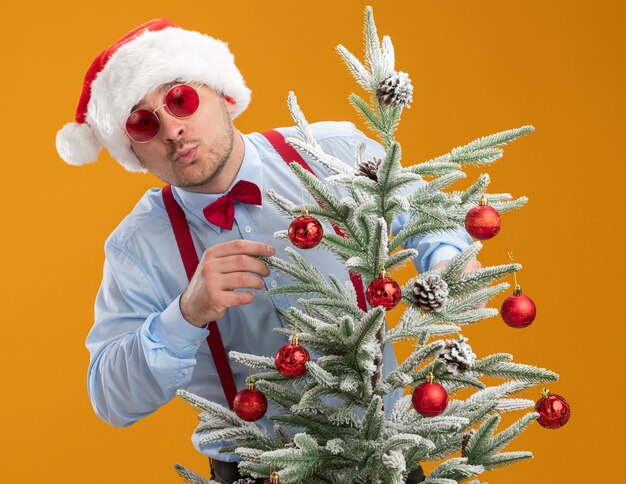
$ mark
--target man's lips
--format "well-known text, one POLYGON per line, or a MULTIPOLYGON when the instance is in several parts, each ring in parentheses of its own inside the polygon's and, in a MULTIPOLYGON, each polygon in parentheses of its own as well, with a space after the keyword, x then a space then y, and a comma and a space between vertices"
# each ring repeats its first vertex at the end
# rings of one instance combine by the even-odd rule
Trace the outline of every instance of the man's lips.
POLYGON ((195 158, 197 151, 197 146, 181 151, 177 152, 175 158, 177 163, 182 165, 186 165, 190 163, 195 158))

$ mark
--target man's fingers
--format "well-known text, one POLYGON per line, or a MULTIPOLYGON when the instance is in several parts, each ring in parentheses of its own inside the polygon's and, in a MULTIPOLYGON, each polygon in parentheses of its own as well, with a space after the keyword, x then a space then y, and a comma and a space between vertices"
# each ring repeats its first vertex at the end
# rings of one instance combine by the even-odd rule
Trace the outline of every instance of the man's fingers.
POLYGON ((215 262, 214 268, 219 272, 223 274, 238 272, 248 272, 257 274, 266 278, 270 273, 270 272, 266 264, 260 260, 250 256, 241 254, 218 258, 215 262))
POLYGON ((272 256, 275 252, 274 247, 264 243, 246 240, 236 240, 217 244, 207 249, 205 252, 216 257, 225 257, 239 254, 243 254, 251 256, 272 256))
POLYGON ((249 304, 253 302, 256 296, 255 292, 245 291, 224 291, 219 295, 223 300, 222 305, 227 308, 242 305, 249 304))
POLYGON ((218 283, 220 290, 231 290, 243 288, 247 288, 262 289, 264 286, 264 282, 259 276, 245 272, 235 272, 222 275, 218 283))

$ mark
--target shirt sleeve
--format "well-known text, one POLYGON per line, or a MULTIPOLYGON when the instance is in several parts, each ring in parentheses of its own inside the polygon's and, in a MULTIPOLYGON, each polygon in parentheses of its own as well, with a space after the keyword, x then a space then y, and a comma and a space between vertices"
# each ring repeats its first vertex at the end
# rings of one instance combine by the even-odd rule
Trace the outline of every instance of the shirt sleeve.
POLYGON ((87 338, 86 345, 90 353, 90 361, 87 380, 90 399, 97 416, 116 427, 127 426, 148 415, 173 398, 177 389, 189 383, 196 362, 195 355, 201 343, 208 336, 208 330, 196 327, 186 321, 181 314, 178 295, 167 307, 162 307, 145 273, 133 257, 116 247, 107 244, 102 282, 95 302, 95 323, 87 338))
MULTIPOLYGON (((429 233, 411 238, 405 242, 404 247, 416 249, 419 253, 414 260, 414 264, 418 272, 426 272, 442 261, 449 260, 470 246, 474 242, 463 226, 455 230, 436 233, 429 233)), ((364 142, 366 146, 366 153, 371 156, 381 158, 385 156, 384 148, 377 142, 365 136, 361 131, 354 127, 355 153, 357 145, 364 142)), ((409 219, 410 213, 399 213, 392 222, 392 234, 397 234, 409 219)), ((427 184, 423 179, 402 189, 403 194, 407 195, 418 188, 427 184)))

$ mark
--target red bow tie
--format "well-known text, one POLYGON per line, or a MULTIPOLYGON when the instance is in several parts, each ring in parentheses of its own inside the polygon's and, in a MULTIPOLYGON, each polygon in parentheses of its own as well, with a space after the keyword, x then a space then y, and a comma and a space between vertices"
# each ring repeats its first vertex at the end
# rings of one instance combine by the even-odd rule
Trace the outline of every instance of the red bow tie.
POLYGON ((230 191, 205 207, 202 211, 209 222, 224 229, 232 230, 235 210, 234 205, 235 201, 256 205, 262 205, 262 197, 260 189, 256 184, 243 180, 239 180, 230 191))

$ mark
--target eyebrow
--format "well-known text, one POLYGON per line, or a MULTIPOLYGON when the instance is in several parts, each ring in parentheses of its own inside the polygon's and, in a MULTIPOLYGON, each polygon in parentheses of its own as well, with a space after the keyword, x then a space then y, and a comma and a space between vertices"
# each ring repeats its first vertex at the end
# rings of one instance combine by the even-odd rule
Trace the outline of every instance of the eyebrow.
MULTIPOLYGON (((179 84, 182 82, 180 80, 176 80, 162 85, 158 88, 156 92, 160 93, 164 93, 165 92, 175 85, 179 84)), ((142 102, 144 101, 140 101, 140 102, 134 105, 131 109, 131 113, 146 103, 142 102)))

